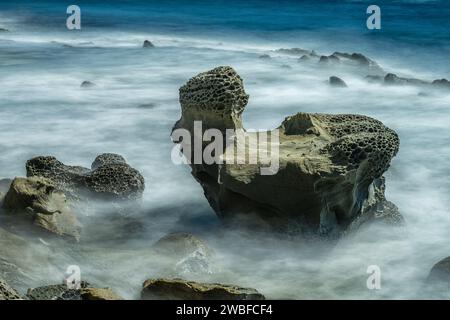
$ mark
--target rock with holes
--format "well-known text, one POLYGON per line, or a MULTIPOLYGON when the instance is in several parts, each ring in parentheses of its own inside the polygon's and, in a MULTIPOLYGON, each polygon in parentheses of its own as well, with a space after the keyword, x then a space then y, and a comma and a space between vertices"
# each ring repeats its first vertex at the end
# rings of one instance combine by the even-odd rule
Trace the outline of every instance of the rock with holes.
POLYGON ((33 300, 123 300, 123 298, 116 294, 109 288, 100 288, 92 287, 88 282, 82 281, 78 289, 76 288, 70 288, 65 284, 48 285, 35 288, 29 288, 26 295, 28 299, 33 300))
POLYGON ((35 177, 25 178, 18 177, 13 180, 3 202, 3 206, 7 213, 14 215, 25 220, 30 220, 35 225, 48 232, 61 236, 79 240, 81 227, 75 215, 72 211, 67 203, 65 194, 57 189, 55 184, 52 180, 42 177, 33 176, 35 177))
POLYGON ((2 279, 0 277, 0 300, 20 300, 22 299, 17 291, 8 285, 8 283, 2 279))
MULTIPOLYGON (((190 132, 191 139, 177 140, 184 154, 190 161, 193 175, 203 188, 206 197, 218 216, 227 222, 266 228, 303 235, 319 235, 336 238, 346 232, 349 227, 356 228, 358 224, 370 220, 377 214, 382 216, 384 208, 390 208, 385 199, 382 176, 399 149, 399 138, 395 132, 376 119, 361 115, 340 115, 299 113, 285 119, 278 129, 262 133, 243 131, 241 116, 249 98, 244 89, 243 81, 231 67, 220 67, 197 75, 180 88, 181 119, 174 125, 174 130, 181 129, 190 132), (215 148, 213 162, 194 158, 195 148, 194 121, 202 121, 202 126, 196 128, 198 137, 198 130, 216 129, 223 148, 215 148), (232 131, 236 136, 245 135, 240 143, 226 138, 226 133, 232 131), (378 190, 375 198, 373 189, 378 190)), ((203 155, 211 151, 209 143, 202 143, 203 155)))
POLYGON ((251 288, 245 288, 233 285, 228 285, 213 283, 201 283, 179 279, 149 279, 144 282, 141 297, 144 300, 200 300, 263 300, 266 298, 256 290, 251 288))
POLYGON ((92 164, 91 169, 78 166, 68 166, 59 161, 55 157, 49 156, 41 156, 28 160, 26 164, 27 176, 39 176, 47 178, 54 181, 58 188, 62 190, 72 198, 94 198, 102 200, 133 200, 140 199, 145 187, 144 177, 135 169, 128 165, 122 156, 116 154, 106 153, 98 156, 92 164))

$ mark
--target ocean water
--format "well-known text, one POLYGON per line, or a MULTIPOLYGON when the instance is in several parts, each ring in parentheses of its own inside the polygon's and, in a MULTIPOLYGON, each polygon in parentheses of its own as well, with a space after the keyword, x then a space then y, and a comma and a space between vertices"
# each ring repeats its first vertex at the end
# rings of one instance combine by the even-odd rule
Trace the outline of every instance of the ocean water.
MULTIPOLYGON (((24 247, 26 254, 14 258, 23 269, 24 278, 12 280, 22 292, 28 287, 60 282, 68 264, 80 265, 83 278, 110 287, 127 298, 137 298, 143 279, 165 275, 148 248, 167 232, 180 231, 192 232, 204 237, 217 252, 217 270, 208 275, 177 275, 196 280, 231 283, 255 288, 270 298, 308 299, 321 298, 367 299, 429 297, 422 289, 423 282, 434 263, 450 255, 450 167, 450 91, 429 91, 415 87, 388 87, 368 83, 354 70, 331 70, 297 62, 298 57, 275 53, 275 49, 298 47, 329 55, 335 51, 360 52, 377 61, 386 71, 427 80, 450 77, 450 4, 446 1, 377 1, 382 13, 382 29, 373 31, 366 29, 367 1, 300 1, 77 1, 82 13, 82 31, 68 31, 65 26, 67 2, 59 1, 20 1, 0 3, 0 27, 10 29, 0 33, 0 179, 25 175, 24 163, 35 155, 53 155, 66 164, 89 166, 97 154, 105 152, 120 153, 145 176, 144 214, 130 212, 125 220, 140 225, 137 232, 122 231, 124 219, 111 219, 106 212, 82 216, 84 227, 83 241, 79 245, 38 243, 24 247), (187 167, 174 165, 169 158, 173 145, 170 139, 171 128, 180 115, 178 88, 194 75, 220 65, 231 65, 242 76, 250 100, 244 115, 245 128, 268 129, 277 127, 284 118, 297 112, 356 113, 375 117, 399 133, 401 144, 400 151, 387 173, 387 197, 398 206, 407 223, 406 229, 395 229, 384 226, 365 228, 356 235, 342 240, 334 247, 291 239, 280 239, 268 234, 251 234, 224 229, 209 206, 200 187, 191 176, 187 167), (367 290, 368 265, 379 265, 382 272, 382 290, 367 290), (350 87, 345 90, 334 90, 325 83, 330 75, 341 76, 350 87), (79 84, 86 79, 97 84, 93 89, 81 89, 79 84), (148 50, 141 48, 146 38, 157 46, 148 50), (271 54, 271 60, 257 59, 262 54, 271 54)), ((5 259, 13 257, 2 245, 0 256, 5 259)))

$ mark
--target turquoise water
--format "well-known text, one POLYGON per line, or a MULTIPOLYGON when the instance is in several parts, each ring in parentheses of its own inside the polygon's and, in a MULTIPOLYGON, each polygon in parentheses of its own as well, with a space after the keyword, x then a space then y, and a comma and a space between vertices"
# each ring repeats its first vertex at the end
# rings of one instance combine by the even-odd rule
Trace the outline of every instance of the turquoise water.
POLYGON ((386 87, 364 82, 363 75, 350 70, 333 71, 299 63, 296 57, 274 53, 279 48, 299 47, 327 54, 337 51, 361 52, 376 60, 386 71, 425 79, 450 78, 450 5, 445 1, 377 1, 382 11, 382 30, 370 31, 365 26, 367 1, 289 1, 119 1, 104 3, 97 1, 78 1, 82 14, 82 31, 68 31, 65 27, 66 3, 55 1, 13 2, 0 2, 0 26, 11 31, 0 33, 0 151, 0 178, 25 175, 24 162, 35 155, 50 154, 67 163, 87 166, 101 152, 118 152, 143 173, 147 186, 144 197, 145 216, 129 215, 143 226, 143 231, 114 241, 120 226, 101 215, 83 217, 85 242, 76 247, 55 245, 49 248, 52 258, 48 265, 30 264, 25 255, 22 262, 34 280, 17 284, 22 287, 59 282, 68 264, 79 264, 86 277, 113 288, 126 297, 135 297, 143 280, 151 276, 162 276, 161 270, 151 266, 152 257, 146 249, 167 232, 180 230, 194 232, 206 238, 217 251, 220 268, 213 275, 189 276, 195 279, 226 282, 256 288, 271 298, 395 298, 422 297, 420 287, 432 264, 449 255, 450 191, 448 159, 450 154, 450 94, 446 92, 426 92, 416 87, 386 87), (387 197, 398 205, 408 224, 407 230, 400 232, 382 228, 363 230, 356 238, 346 239, 333 249, 319 255, 315 244, 238 234, 222 228, 187 167, 173 165, 170 159, 172 144, 169 137, 171 128, 180 115, 177 89, 193 75, 219 65, 232 65, 243 78, 250 101, 244 114, 245 127, 257 129, 275 128, 286 116, 299 112, 359 113, 375 117, 399 133, 402 146, 387 175, 387 197), (382 290, 376 292, 365 289, 366 269, 369 264, 380 265, 383 275, 382 290), (331 74, 341 76, 350 86, 345 92, 330 89, 325 82, 331 74), (84 79, 97 83, 95 89, 83 90, 79 86, 84 79), (141 49, 144 39, 152 40, 156 47, 150 50, 141 49), (258 59, 261 54, 271 54, 270 61, 258 59))

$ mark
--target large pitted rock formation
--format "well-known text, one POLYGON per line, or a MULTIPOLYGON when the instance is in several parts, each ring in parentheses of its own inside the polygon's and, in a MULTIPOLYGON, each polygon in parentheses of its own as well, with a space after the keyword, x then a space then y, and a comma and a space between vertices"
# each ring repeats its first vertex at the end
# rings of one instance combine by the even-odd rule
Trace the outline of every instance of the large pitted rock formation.
POLYGON ((217 300, 265 300, 264 296, 254 289, 250 288, 243 288, 238 286, 213 283, 201 283, 179 279, 149 279, 144 282, 141 297, 144 300, 217 300))
MULTIPOLYGON (((285 119, 278 129, 279 143, 270 139, 272 162, 278 161, 279 167, 275 174, 261 174, 261 169, 267 165, 258 159, 257 164, 238 164, 230 160, 229 153, 234 154, 235 149, 228 140, 224 141, 225 152, 215 156, 224 162, 208 164, 203 159, 200 163, 192 161, 192 174, 203 187, 206 197, 218 216, 226 220, 238 219, 240 223, 262 221, 264 225, 283 231, 313 235, 318 234, 336 237, 366 221, 380 217, 389 221, 402 221, 397 208, 384 197, 384 180, 382 176, 399 149, 399 139, 396 133, 377 120, 361 115, 336 115, 299 113, 285 119)), ((187 129, 191 134, 190 141, 174 141, 180 143, 184 154, 194 160, 195 138, 194 121, 202 121, 202 130, 213 128, 225 133, 226 129, 242 129, 241 115, 250 97, 245 92, 242 79, 231 67, 220 67, 197 75, 180 88, 181 119, 175 124, 174 129, 187 129)), ((247 154, 258 153, 254 144, 246 143, 247 154)), ((272 130, 267 136, 276 136, 277 130, 272 130)), ((203 151, 209 144, 203 142, 203 151)))
POLYGON ((93 197, 106 200, 133 200, 141 198, 145 185, 143 176, 135 169, 128 165, 123 157, 119 155, 107 153, 98 156, 92 164, 91 169, 78 166, 71 166, 65 165, 54 157, 50 156, 42 156, 36 157, 27 161, 26 165, 27 177, 38 176, 47 178, 55 182, 58 188, 63 191, 70 197, 74 198, 85 197, 93 197))

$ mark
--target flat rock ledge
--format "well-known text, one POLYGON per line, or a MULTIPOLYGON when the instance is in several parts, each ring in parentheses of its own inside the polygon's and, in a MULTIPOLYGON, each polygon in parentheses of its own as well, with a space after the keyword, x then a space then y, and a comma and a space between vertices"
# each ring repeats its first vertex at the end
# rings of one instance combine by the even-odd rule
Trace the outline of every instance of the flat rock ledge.
POLYGON ((141 297, 144 300, 265 300, 264 296, 254 289, 248 288, 243 288, 238 286, 213 283, 201 283, 179 279, 149 279, 144 282, 141 297))

